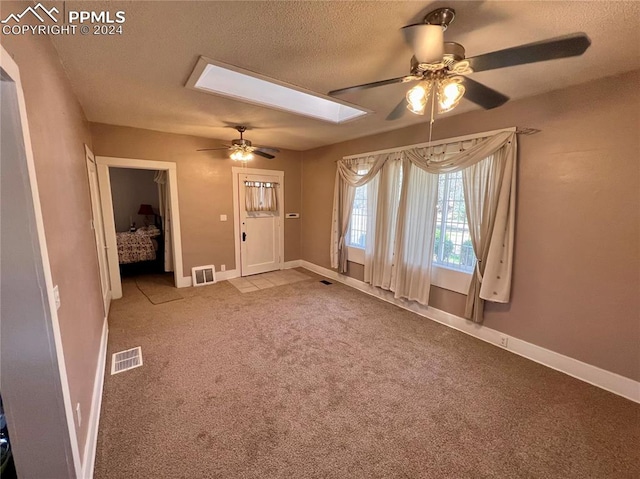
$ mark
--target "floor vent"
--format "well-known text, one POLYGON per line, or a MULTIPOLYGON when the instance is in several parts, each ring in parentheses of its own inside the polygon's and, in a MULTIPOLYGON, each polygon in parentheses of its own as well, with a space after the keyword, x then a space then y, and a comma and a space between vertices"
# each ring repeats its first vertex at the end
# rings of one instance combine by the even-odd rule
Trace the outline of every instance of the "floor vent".
POLYGON ((202 286, 215 283, 216 282, 215 275, 215 265, 208 265, 206 266, 192 267, 192 274, 193 286, 202 286))
POLYGON ((321 280, 320 282, 323 284, 327 285, 331 285, 332 283, 330 281, 326 280, 321 280))
POLYGON ((131 349, 112 354, 111 371, 112 375, 132 369, 143 365, 141 347, 137 347, 131 349))

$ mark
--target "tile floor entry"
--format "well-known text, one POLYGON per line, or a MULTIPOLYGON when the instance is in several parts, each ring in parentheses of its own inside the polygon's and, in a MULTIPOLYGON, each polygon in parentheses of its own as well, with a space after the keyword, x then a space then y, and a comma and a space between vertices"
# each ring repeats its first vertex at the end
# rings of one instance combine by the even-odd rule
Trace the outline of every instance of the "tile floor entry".
POLYGON ((311 279, 311 277, 294 269, 287 269, 238 278, 230 279, 229 282, 241 292, 244 293, 256 291, 282 285, 289 284, 311 279))

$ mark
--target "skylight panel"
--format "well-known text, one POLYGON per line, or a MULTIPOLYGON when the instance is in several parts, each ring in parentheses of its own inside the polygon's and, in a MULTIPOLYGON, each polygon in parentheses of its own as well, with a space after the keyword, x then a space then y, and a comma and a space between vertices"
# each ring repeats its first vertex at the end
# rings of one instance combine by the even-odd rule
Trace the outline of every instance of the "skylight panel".
POLYGON ((241 101, 286 111, 301 115, 334 123, 341 123, 359 118, 369 113, 369 111, 334 99, 304 90, 252 72, 201 57, 186 85, 190 88, 235 99, 241 101))

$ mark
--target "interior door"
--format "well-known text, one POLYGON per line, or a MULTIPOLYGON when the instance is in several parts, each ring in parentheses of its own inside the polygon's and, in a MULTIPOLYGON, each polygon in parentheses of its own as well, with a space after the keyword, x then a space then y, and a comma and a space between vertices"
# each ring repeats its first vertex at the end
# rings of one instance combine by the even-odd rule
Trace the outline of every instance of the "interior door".
POLYGON ((98 257, 98 260, 105 318, 108 314, 111 298, 111 291, 109 269, 107 257, 107 250, 105 238, 104 225, 100 203, 99 187, 97 173, 94 156, 90 149, 85 144, 86 156, 86 160, 88 172, 91 203, 93 222, 93 226, 98 257))
POLYGON ((283 198, 281 184, 276 187, 278 201, 277 211, 264 211, 246 212, 246 196, 247 190, 245 185, 246 181, 253 182, 278 183, 279 177, 275 175, 238 174, 239 184, 240 231, 241 257, 241 277, 281 269, 282 265, 281 248, 283 244, 282 231, 282 215, 283 198))

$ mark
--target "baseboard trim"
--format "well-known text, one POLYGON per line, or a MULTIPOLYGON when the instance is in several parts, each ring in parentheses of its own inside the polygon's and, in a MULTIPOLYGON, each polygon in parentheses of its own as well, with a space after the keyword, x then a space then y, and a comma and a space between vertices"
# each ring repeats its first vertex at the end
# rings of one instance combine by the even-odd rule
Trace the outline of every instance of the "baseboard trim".
POLYGON ((394 298, 393 293, 372 286, 366 283, 309 262, 301 259, 300 266, 314 272, 344 284, 449 327, 548 367, 640 404, 640 382, 625 377, 514 337, 509 336, 501 332, 472 322, 447 312, 431 307, 425 307, 414 302, 394 298), (508 347, 501 347, 501 340, 504 336, 508 338, 508 347))
POLYGON ((104 377, 107 353, 108 333, 108 324, 106 316, 103 325, 98 361, 94 383, 92 402, 87 433, 87 437, 85 443, 82 467, 82 479, 93 479, 97 443, 100 414, 104 381, 104 377))
POLYGON ((218 271, 216 273, 216 282, 218 281, 222 281, 240 277, 240 271, 237 269, 232 269, 234 270, 218 271))
POLYGON ((291 261, 285 262, 282 264, 282 269, 290 269, 300 267, 302 264, 302 260, 295 260, 291 261))
POLYGON ((178 288, 192 287, 192 278, 193 277, 190 276, 186 277, 178 278, 177 285, 178 288))

